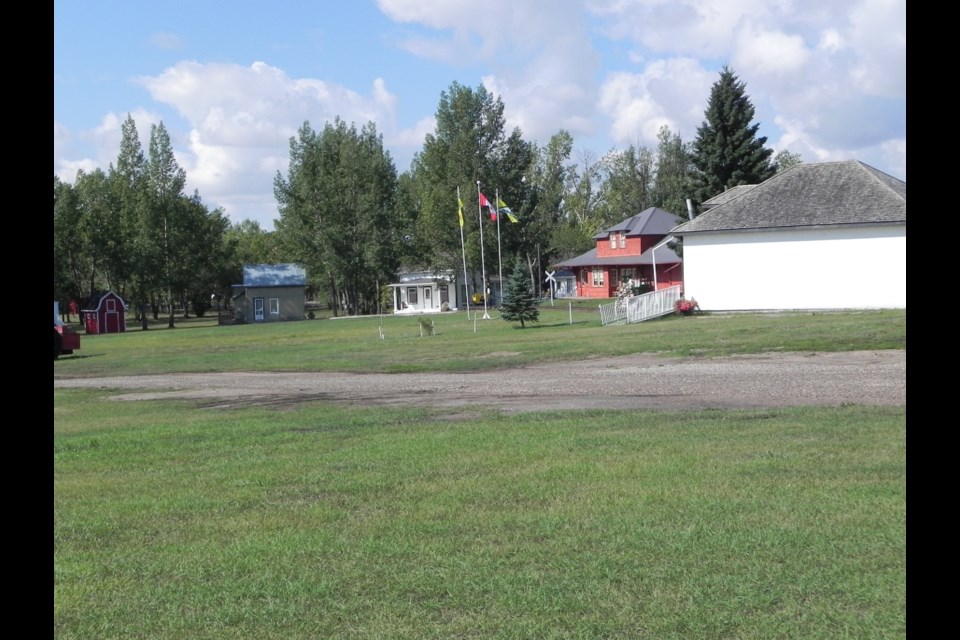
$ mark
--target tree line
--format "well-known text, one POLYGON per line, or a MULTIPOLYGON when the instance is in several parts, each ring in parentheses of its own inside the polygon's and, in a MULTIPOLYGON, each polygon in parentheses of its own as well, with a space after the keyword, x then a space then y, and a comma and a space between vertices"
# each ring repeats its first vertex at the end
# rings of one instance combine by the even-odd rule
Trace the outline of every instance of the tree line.
MULTIPOLYGON (((228 298, 231 285, 241 283, 243 264, 295 262, 306 268, 310 291, 338 315, 375 313, 385 306, 384 285, 394 281, 401 270, 459 270, 464 261, 470 273, 495 273, 497 264, 524 264, 539 295, 543 271, 552 264, 593 248, 595 234, 654 205, 686 219, 688 198, 694 206, 732 186, 758 183, 802 160, 787 150, 773 157, 754 120, 754 108, 737 76, 725 66, 710 93, 704 121, 691 143, 666 127, 660 129, 655 148, 633 145, 598 157, 587 151, 574 155, 574 138, 561 128, 542 146, 525 140, 520 129, 506 129, 503 102, 481 86, 473 89, 454 82, 440 95, 434 131, 427 135, 408 172, 399 173, 373 122, 358 127, 337 117, 318 131, 305 121, 289 142, 289 169, 273 178, 279 217, 270 233, 249 219, 232 225, 222 210, 205 207, 198 193, 184 195, 185 173, 176 163, 164 124, 151 125, 149 150, 143 153, 132 117, 124 121, 118 159, 105 171, 79 172, 71 185, 54 176, 54 300, 83 299, 109 288, 134 305, 138 313, 167 314, 172 328, 176 309, 203 314, 214 296, 228 298), (509 219, 478 208, 480 193, 495 206, 509 206, 509 219)), ((472 290, 482 290, 485 283, 471 282, 472 290)))

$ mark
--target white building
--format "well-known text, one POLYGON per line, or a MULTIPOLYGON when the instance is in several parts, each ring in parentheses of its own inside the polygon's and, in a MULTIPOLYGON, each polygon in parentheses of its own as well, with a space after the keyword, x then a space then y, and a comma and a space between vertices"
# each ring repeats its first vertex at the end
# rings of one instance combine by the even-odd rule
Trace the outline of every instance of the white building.
POLYGON ((785 310, 906 308, 906 183, 858 161, 799 164, 758 185, 737 187, 702 204, 707 210, 698 217, 673 229, 670 233, 683 239, 684 294, 697 300, 703 310, 785 310))
POLYGON ((388 285, 392 290, 393 312, 397 314, 410 314, 437 313, 458 310, 460 299, 455 275, 451 272, 437 273, 424 271, 400 274, 398 282, 388 285))

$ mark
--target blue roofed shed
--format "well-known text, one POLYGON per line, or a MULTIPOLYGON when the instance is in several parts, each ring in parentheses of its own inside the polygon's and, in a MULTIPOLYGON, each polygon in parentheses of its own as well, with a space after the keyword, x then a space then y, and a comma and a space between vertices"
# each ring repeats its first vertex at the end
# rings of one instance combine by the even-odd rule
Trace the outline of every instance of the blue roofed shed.
POLYGON ((300 265, 288 264, 259 264, 243 265, 243 284, 233 286, 234 321, 239 323, 301 320, 305 318, 306 271, 300 265))

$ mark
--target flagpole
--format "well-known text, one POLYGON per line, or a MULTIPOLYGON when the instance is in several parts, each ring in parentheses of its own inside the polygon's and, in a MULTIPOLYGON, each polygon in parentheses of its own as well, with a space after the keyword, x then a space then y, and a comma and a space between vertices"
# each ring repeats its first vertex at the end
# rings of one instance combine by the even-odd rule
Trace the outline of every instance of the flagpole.
POLYGON ((499 299, 502 299, 503 291, 502 265, 501 248, 500 223, 499 202, 499 190, 497 187, 493 205, 496 212, 497 226, 498 252, 499 281, 500 293, 499 299))
POLYGON ((490 319, 487 309, 486 278, 484 254, 483 227, 482 207, 480 203, 481 192, 480 189, 480 180, 477 181, 478 201, 478 215, 480 226, 480 240, 481 256, 482 278, 482 282, 484 306, 484 310, 483 319, 490 319))
POLYGON ((457 187, 458 214, 459 219, 461 246, 462 250, 464 285, 464 292, 466 304, 465 306, 468 322, 470 317, 470 307, 469 288, 467 274, 465 255, 464 230, 463 209, 459 185, 457 187))

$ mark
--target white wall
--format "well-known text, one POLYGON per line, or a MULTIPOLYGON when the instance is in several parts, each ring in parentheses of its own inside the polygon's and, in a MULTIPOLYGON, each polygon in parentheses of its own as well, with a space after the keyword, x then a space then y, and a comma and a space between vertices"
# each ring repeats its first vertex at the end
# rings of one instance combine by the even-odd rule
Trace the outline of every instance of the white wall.
POLYGON ((686 297, 695 297, 703 310, 846 309, 906 308, 906 225, 813 230, 696 234, 683 238, 684 290, 686 297))

